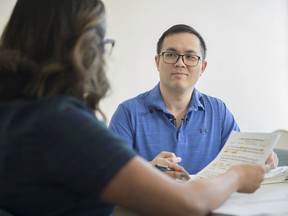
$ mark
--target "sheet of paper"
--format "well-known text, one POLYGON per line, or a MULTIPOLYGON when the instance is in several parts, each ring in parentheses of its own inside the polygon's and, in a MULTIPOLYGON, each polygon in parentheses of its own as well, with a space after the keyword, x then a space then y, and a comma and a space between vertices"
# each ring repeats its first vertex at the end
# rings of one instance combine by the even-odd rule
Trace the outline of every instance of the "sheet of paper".
POLYGON ((271 170, 267 173, 265 175, 264 182, 263 180, 262 184, 271 184, 284 182, 288 182, 288 166, 281 166, 271 170))
POLYGON ((264 164, 274 146, 277 142, 281 135, 272 133, 257 133, 239 132, 233 131, 229 137, 226 143, 216 158, 206 167, 194 176, 197 179, 208 178, 216 176, 226 171, 233 165, 242 163, 257 164, 264 164))
POLYGON ((213 213, 230 215, 237 216, 257 216, 264 215, 262 216, 275 215, 284 216, 288 215, 288 183, 279 183, 277 184, 271 184, 263 185, 254 193, 250 194, 238 193, 234 193, 218 208, 212 211, 213 213))

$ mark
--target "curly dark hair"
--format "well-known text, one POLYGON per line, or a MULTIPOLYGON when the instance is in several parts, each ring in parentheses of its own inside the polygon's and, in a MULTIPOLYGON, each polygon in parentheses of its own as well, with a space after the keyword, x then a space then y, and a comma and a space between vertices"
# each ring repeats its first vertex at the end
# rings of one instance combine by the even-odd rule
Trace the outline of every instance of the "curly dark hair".
POLYGON ((79 99, 92 109, 99 112, 106 119, 104 114, 99 107, 99 100, 104 97, 109 89, 109 83, 106 76, 105 69, 105 60, 103 56, 103 42, 106 28, 105 23, 105 9, 102 0, 49 0, 45 1, 33 0, 18 0, 14 8, 10 19, 5 28, 0 41, 0 100, 10 100, 21 97, 33 99, 60 94, 65 94, 73 96, 79 99))

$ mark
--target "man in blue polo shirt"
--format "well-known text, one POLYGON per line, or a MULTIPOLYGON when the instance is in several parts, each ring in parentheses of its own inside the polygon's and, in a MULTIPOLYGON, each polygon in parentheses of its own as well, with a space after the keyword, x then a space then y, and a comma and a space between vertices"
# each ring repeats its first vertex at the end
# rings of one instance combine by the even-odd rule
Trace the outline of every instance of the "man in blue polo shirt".
POLYGON ((180 24, 173 26, 163 33, 157 44, 157 54, 155 57, 156 66, 159 72, 160 80, 158 84, 152 89, 120 104, 112 117, 109 127, 112 130, 130 145, 139 154, 153 164, 161 164, 169 166, 173 163, 177 163, 185 168, 190 174, 194 174, 198 172, 214 159, 222 148, 230 134, 234 130, 239 131, 239 128, 232 114, 221 100, 202 93, 194 87, 200 76, 204 73, 207 63, 205 59, 206 55, 206 46, 202 37, 196 30, 189 26, 180 24))

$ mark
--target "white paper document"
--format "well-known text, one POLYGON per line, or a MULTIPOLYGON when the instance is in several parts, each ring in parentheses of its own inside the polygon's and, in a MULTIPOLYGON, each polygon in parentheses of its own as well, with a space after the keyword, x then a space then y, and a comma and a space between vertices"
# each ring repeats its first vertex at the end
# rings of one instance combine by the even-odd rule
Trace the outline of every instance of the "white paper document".
POLYGON ((263 185, 255 192, 251 194, 239 193, 234 193, 218 208, 211 212, 222 215, 245 216, 270 216, 274 215, 281 216, 288 216, 288 183, 279 183, 277 184, 271 184, 263 185))
MULTIPOLYGON (((282 215, 288 215, 288 184, 287 180, 288 174, 288 166, 283 166, 272 170, 266 174, 263 182, 260 188, 252 194, 240 193, 235 192, 217 209, 213 210, 213 213, 222 215, 223 214, 239 216, 282 215)), ((225 145, 217 156, 208 166, 192 177, 196 179, 210 178, 225 172, 233 165, 244 163, 263 165, 268 157, 273 148, 279 139, 281 135, 272 133, 256 133, 232 132, 225 145)))
POLYGON ((269 133, 259 133, 239 132, 233 131, 229 137, 226 143, 218 155, 211 163, 193 177, 197 179, 210 178, 216 176, 225 172, 233 165, 244 163, 264 165, 266 160, 271 152, 274 146, 280 138, 281 134, 269 133))
POLYGON ((278 167, 265 174, 264 181, 263 180, 262 184, 270 184, 275 183, 288 182, 288 166, 282 166, 278 167))

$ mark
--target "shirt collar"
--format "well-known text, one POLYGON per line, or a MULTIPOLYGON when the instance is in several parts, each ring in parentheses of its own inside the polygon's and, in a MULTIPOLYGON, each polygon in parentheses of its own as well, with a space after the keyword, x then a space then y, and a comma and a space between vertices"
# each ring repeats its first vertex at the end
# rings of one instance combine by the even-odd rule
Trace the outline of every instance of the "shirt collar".
POLYGON ((190 109, 194 111, 201 110, 205 110, 205 105, 203 100, 203 96, 202 93, 195 88, 194 89, 192 93, 192 100, 190 102, 188 110, 190 109))
POLYGON ((154 109, 159 110, 163 110, 161 111, 167 112, 166 108, 163 101, 160 91, 160 84, 158 81, 158 83, 154 88, 150 90, 147 99, 147 106, 149 110, 154 109))
MULTIPOLYGON (((147 99, 147 106, 149 110, 153 109, 160 110, 167 112, 166 108, 163 101, 160 91, 160 84, 158 81, 158 83, 154 88, 150 90, 147 99)), ((205 110, 205 108, 202 94, 203 93, 199 92, 195 87, 192 93, 192 100, 190 101, 189 106, 187 112, 192 111, 205 110)))

